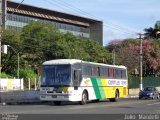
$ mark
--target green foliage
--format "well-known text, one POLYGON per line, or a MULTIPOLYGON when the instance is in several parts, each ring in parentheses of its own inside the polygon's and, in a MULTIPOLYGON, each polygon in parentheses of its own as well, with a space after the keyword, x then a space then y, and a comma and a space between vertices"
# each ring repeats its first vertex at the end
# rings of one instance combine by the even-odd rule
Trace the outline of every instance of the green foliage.
POLYGON ((2 44, 5 44, 10 45, 15 48, 18 50, 16 51, 20 51, 21 47, 22 49, 22 44, 23 42, 20 38, 20 33, 14 30, 10 30, 6 29, 7 30, 3 30, 2 37, 2 44))
MULTIPOLYGON (((63 33, 59 31, 56 27, 51 24, 42 23, 33 21, 24 27, 21 33, 18 33, 14 31, 10 31, 8 30, 4 31, 3 36, 2 34, 3 42, 4 44, 8 44, 13 47, 15 51, 10 48, 8 50, 8 54, 6 55, 3 54, 3 58, 2 63, 3 71, 7 73, 7 74, 11 74, 15 76, 17 76, 17 53, 20 53, 20 68, 24 68, 20 70, 20 78, 24 78, 27 81, 29 77, 30 78, 35 78, 35 73, 33 72, 37 70, 37 69, 43 62, 47 60, 60 59, 80 59, 88 61, 105 63, 109 64, 112 62, 112 58, 111 53, 102 46, 97 42, 86 38, 78 38, 71 33, 67 32, 68 33, 63 33)), ((28 84, 28 82, 24 82, 26 83, 24 84, 28 84)))
MULTIPOLYGON (((23 68, 25 69, 20 69, 19 73, 19 77, 24 79, 24 86, 27 87, 28 85, 28 79, 32 80, 31 81, 31 85, 35 85, 34 84, 35 77, 37 80, 37 74, 35 74, 35 72, 31 69, 23 68)), ((14 70, 12 74, 15 76, 17 76, 17 70, 14 70)))
POLYGON ((17 53, 20 52, 21 52, 22 46, 22 42, 24 41, 20 40, 20 34, 17 32, 13 30, 12 31, 10 30, 3 30, 2 37, 2 44, 9 45, 12 47, 8 47, 8 53, 6 54, 2 54, 2 71, 8 73, 9 75, 11 70, 12 72, 12 70, 17 68, 17 53))
POLYGON ((13 78, 13 77, 5 73, 1 73, 0 77, 3 78, 13 78))
POLYGON ((112 59, 111 57, 111 53, 99 44, 98 42, 90 40, 91 39, 85 39, 81 41, 81 47, 82 45, 85 50, 87 54, 88 52, 89 56, 88 60, 94 62, 106 63, 111 64, 112 59))
POLYGON ((37 69, 35 67, 40 65, 46 60, 45 56, 44 51, 49 50, 49 51, 51 50, 50 47, 52 46, 54 48, 56 42, 60 37, 61 39, 59 30, 52 25, 39 22, 32 21, 32 22, 24 27, 22 33, 21 38, 23 41, 23 50, 24 54, 23 57, 33 69, 37 69))
POLYGON ((65 35, 64 33, 64 37, 65 39, 67 48, 66 48, 64 52, 67 53, 65 55, 66 57, 64 58, 75 59, 88 59, 89 57, 89 55, 85 50, 81 44, 82 41, 78 39, 71 33, 66 33, 65 35))
POLYGON ((122 42, 122 46, 124 46, 122 47, 129 46, 129 44, 139 45, 139 40, 137 39, 126 39, 122 42))
POLYGON ((31 23, 24 27, 22 36, 24 43, 24 45, 30 46, 30 50, 29 48, 24 46, 25 55, 24 57, 28 62, 28 64, 32 67, 41 65, 43 61, 54 59, 80 59, 92 61, 96 62, 100 62, 111 63, 111 54, 99 44, 99 43, 92 40, 87 39, 83 38, 84 39, 79 39, 71 33, 67 32, 68 33, 63 33, 59 32, 59 30, 52 25, 51 24, 47 24, 36 22, 31 22, 31 23))
POLYGON ((153 27, 147 28, 144 29, 145 33, 144 36, 145 34, 145 38, 154 39, 159 39, 160 37, 160 28, 159 24, 154 24, 156 25, 152 28, 153 27))

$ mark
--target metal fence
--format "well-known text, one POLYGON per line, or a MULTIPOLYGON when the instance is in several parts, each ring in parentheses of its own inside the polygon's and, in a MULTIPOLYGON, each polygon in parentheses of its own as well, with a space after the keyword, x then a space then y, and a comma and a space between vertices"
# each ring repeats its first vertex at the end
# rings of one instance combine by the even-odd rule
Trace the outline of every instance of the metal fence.
MULTIPOLYGON (((144 77, 142 83, 143 81, 143 87, 149 86, 153 86, 157 87, 160 86, 160 77, 144 77)), ((139 88, 140 81, 140 77, 132 76, 131 78, 130 76, 129 83, 129 88, 139 88)))

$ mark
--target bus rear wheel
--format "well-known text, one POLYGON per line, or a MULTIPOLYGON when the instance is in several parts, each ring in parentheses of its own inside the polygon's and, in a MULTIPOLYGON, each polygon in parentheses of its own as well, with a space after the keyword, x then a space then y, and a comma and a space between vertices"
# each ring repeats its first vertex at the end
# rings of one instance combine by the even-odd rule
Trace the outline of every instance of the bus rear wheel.
POLYGON ((119 98, 119 93, 117 89, 115 93, 115 98, 111 98, 109 99, 111 103, 112 102, 117 102, 119 98))
POLYGON ((88 95, 86 91, 83 91, 82 96, 82 100, 80 102, 81 105, 85 105, 86 104, 88 99, 88 95))
POLYGON ((53 103, 56 105, 60 105, 61 103, 61 101, 54 101, 53 103))

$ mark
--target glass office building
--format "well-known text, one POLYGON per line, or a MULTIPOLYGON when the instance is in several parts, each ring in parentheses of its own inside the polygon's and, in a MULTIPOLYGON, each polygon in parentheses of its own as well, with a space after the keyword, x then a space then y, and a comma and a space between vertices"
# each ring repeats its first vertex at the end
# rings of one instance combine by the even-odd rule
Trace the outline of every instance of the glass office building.
POLYGON ((67 32, 67 31, 72 33, 76 36, 78 37, 82 36, 87 38, 91 37, 89 36, 90 32, 89 28, 82 27, 73 25, 71 25, 63 23, 56 22, 48 20, 37 18, 26 16, 12 14, 8 13, 6 17, 7 17, 6 26, 6 28, 12 29, 16 29, 17 31, 21 31, 23 27, 29 23, 29 22, 33 21, 37 21, 47 23, 53 24, 55 26, 61 30, 59 31, 66 32, 67 32))
POLYGON ((29 5, 23 4, 17 9, 16 9, 19 4, 19 3, 11 1, 7 1, 6 5, 5 13, 5 24, 5 28, 14 29, 18 31, 21 31, 23 27, 32 21, 37 21, 47 23, 49 23, 55 26, 60 29, 61 32, 70 32, 74 34, 75 36, 80 37, 90 38, 97 41, 102 45, 103 41, 102 40, 103 27, 101 26, 103 25, 102 21, 95 20, 88 18, 77 16, 65 13, 55 11, 37 7, 29 5))

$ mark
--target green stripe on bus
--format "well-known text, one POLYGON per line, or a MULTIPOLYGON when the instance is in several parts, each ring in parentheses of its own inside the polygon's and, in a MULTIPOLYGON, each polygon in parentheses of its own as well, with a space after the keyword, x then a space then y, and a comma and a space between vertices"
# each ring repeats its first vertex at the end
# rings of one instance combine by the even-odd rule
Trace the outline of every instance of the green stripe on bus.
POLYGON ((97 82, 99 87, 100 85, 99 89, 101 97, 102 98, 106 98, 105 93, 103 87, 102 82, 100 78, 97 78, 97 82))
POLYGON ((91 80, 94 90, 95 94, 97 99, 100 99, 101 98, 101 94, 98 86, 97 79, 95 78, 91 78, 91 80))

